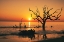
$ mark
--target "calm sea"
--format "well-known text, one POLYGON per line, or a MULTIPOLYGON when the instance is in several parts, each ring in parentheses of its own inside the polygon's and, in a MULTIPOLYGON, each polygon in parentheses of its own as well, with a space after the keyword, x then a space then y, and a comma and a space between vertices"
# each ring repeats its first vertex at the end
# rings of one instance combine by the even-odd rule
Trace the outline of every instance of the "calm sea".
MULTIPOLYGON (((28 27, 33 27, 31 28, 21 28, 21 31, 22 30, 26 30, 33 29, 39 34, 36 34, 32 36, 23 36, 15 35, 11 35, 11 33, 18 33, 20 29, 20 28, 0 28, 0 35, 3 34, 7 34, 9 35, 4 35, 0 36, 0 42, 30 42, 35 41, 44 40, 43 35, 43 33, 41 32, 43 32, 41 27, 39 28, 33 28, 39 25, 40 27, 41 25, 41 24, 37 22, 22 22, 21 27, 22 26, 26 25, 28 27)), ((53 33, 52 32, 59 31, 63 31, 64 29, 64 22, 46 22, 46 31, 51 32, 51 33, 52 34, 46 34, 47 37, 45 38, 48 39, 57 38, 63 36, 64 34, 59 34, 53 33), (51 26, 52 26, 52 27, 51 28, 51 26)), ((0 27, 6 26, 6 27, 19 26, 19 25, 21 22, 0 22, 0 27)))

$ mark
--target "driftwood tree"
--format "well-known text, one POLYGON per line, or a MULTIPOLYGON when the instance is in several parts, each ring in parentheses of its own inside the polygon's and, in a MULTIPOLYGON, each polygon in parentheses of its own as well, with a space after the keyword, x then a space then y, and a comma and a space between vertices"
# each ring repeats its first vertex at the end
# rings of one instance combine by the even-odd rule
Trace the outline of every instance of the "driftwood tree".
POLYGON ((30 11, 33 13, 33 14, 32 14, 31 15, 32 18, 35 20, 35 19, 39 21, 37 22, 40 22, 42 25, 43 31, 45 31, 45 26, 46 20, 50 19, 51 20, 61 20, 59 18, 61 15, 62 8, 60 9, 59 9, 55 10, 51 15, 50 12, 53 8, 48 9, 47 5, 46 7, 45 5, 43 8, 43 16, 41 18, 40 13, 37 7, 36 11, 37 12, 35 12, 29 8, 29 12, 30 11), (34 13, 35 17, 33 18, 33 16, 34 13), (57 11, 59 10, 60 12, 57 11), (54 15, 55 14, 57 15, 54 15))

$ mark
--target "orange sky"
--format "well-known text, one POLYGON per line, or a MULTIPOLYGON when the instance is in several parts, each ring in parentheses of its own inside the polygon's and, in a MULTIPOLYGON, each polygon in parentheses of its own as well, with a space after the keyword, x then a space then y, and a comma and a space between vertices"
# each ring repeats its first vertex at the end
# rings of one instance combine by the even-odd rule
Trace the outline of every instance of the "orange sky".
MULTIPOLYGON (((51 11, 53 11, 57 9, 61 9, 59 8, 64 7, 64 0, 0 0, 0 21, 21 21, 22 17, 23 19, 23 21, 28 21, 28 18, 32 17, 30 16, 31 12, 30 13, 29 8, 35 11, 36 9, 36 5, 40 11, 40 12, 42 16, 43 11, 42 13, 42 8, 45 4, 46 5, 50 8, 55 8, 51 11)), ((62 19, 58 21, 64 21, 63 17, 64 19, 64 11, 63 13, 64 9, 61 14, 61 15, 60 19, 62 19)))

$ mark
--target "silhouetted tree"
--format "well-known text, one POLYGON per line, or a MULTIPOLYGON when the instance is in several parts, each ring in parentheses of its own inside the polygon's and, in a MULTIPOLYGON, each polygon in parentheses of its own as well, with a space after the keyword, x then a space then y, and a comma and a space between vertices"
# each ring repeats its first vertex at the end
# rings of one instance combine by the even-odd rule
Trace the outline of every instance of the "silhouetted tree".
POLYGON ((47 9, 49 8, 46 6, 44 6, 43 9, 43 17, 40 16, 40 11, 39 13, 38 7, 36 11, 37 12, 35 12, 29 8, 29 12, 30 10, 33 14, 32 13, 31 16, 34 20, 37 19, 39 23, 40 22, 42 25, 43 31, 45 31, 45 26, 46 20, 50 19, 51 20, 61 20, 59 18, 61 15, 60 16, 62 9, 63 8, 59 9, 55 10, 51 15, 50 11, 54 8, 47 9), (34 19, 33 16, 32 16, 34 13, 35 17, 34 19), (57 13, 57 15, 54 14, 57 13), (60 12, 57 11, 59 10, 60 12))

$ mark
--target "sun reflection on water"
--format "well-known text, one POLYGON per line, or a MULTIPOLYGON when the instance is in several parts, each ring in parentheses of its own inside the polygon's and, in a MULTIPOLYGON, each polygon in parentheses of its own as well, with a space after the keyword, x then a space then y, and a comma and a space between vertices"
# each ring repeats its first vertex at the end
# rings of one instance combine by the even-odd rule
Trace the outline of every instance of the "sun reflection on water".
POLYGON ((30 26, 30 21, 29 23, 29 28, 30 26))
MULTIPOLYGON (((28 22, 28 27, 30 27, 30 22, 28 22)), ((30 30, 32 28, 27 28, 27 30, 30 30)))

